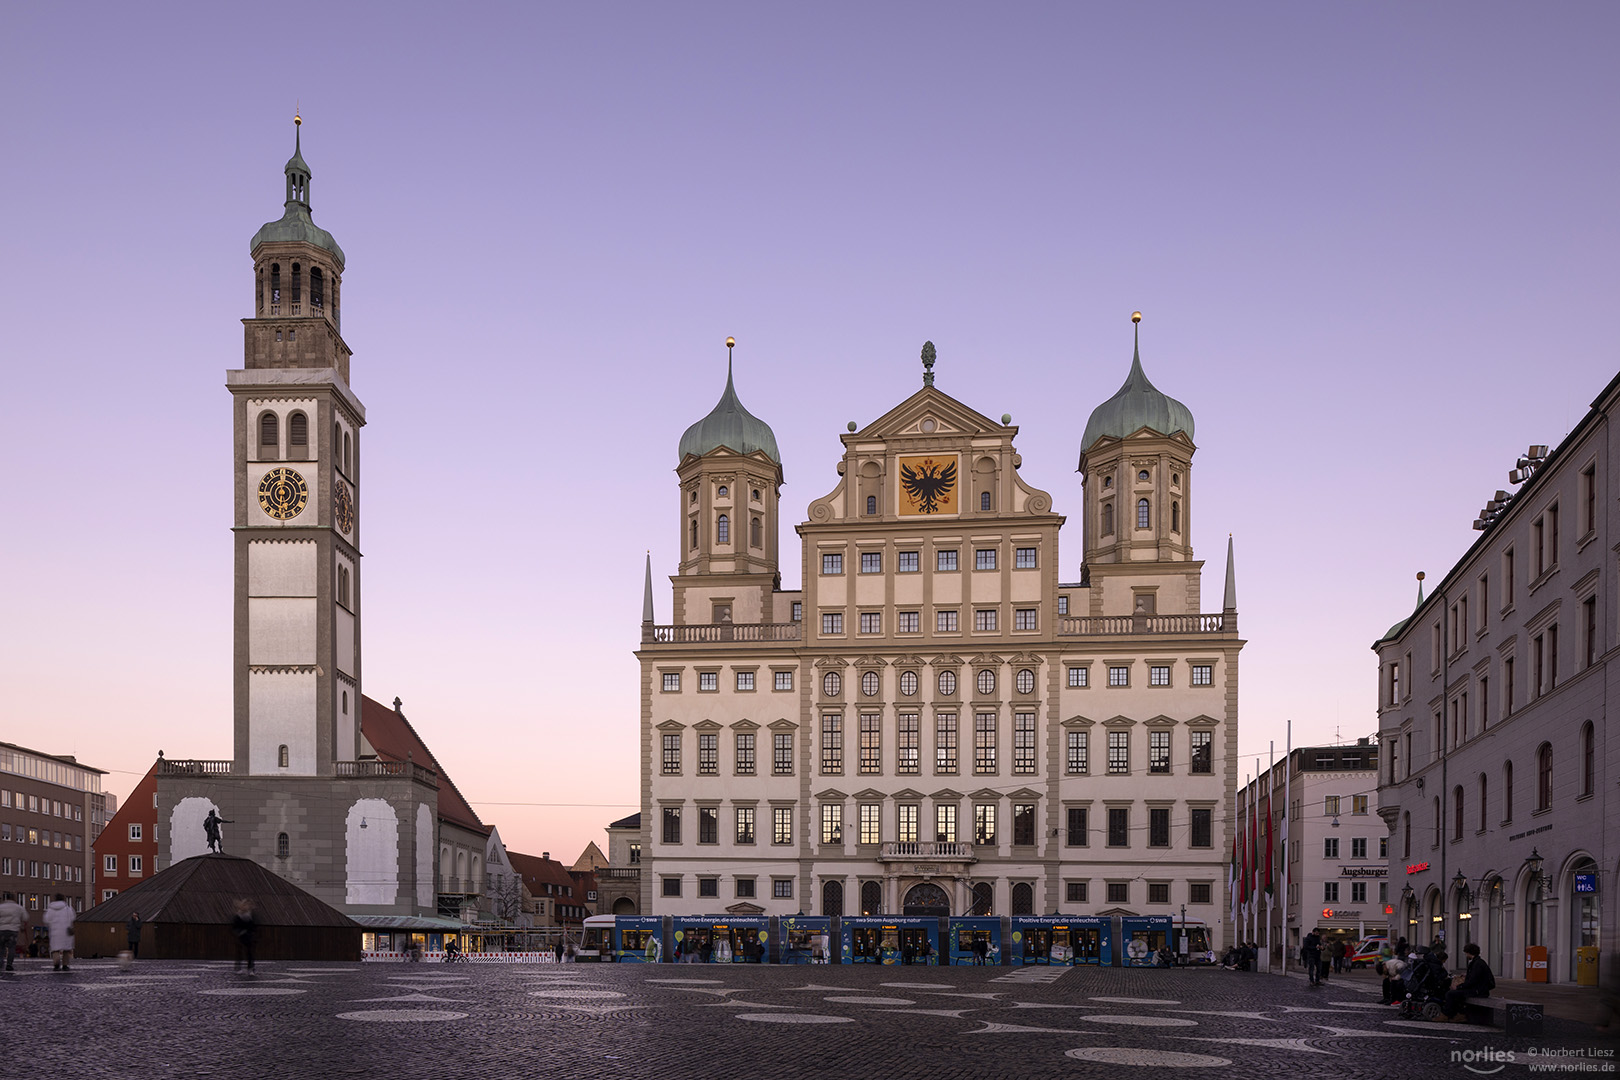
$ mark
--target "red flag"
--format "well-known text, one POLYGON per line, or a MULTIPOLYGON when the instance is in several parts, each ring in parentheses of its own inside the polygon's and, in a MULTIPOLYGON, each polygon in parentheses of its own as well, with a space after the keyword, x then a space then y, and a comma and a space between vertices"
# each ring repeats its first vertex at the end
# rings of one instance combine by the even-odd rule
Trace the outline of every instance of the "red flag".
POLYGON ((1268 793, 1266 805, 1266 816, 1265 879, 1264 888, 1269 897, 1274 891, 1273 876, 1273 827, 1270 797, 1268 793))

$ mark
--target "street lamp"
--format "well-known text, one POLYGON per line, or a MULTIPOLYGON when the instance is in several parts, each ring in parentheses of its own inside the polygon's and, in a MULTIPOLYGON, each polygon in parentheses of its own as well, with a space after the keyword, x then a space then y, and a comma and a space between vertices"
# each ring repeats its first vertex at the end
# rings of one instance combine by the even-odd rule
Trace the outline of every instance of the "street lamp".
POLYGON ((1549 890, 1552 884, 1550 877, 1542 873, 1543 860, 1539 853, 1538 848, 1533 848, 1531 856, 1525 860, 1524 867, 1531 882, 1538 884, 1544 890, 1549 890))

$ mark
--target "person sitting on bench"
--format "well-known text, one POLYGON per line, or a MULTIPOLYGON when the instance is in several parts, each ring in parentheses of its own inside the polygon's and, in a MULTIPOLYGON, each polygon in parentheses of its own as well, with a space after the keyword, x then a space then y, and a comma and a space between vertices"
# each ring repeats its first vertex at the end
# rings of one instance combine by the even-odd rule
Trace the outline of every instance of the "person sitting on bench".
POLYGON ((1446 992, 1442 1010, 1447 1021, 1456 1022, 1464 1020, 1463 1008, 1467 999, 1473 997, 1487 997, 1495 986, 1494 976, 1489 966, 1481 957, 1478 945, 1470 943, 1464 946, 1464 952, 1467 957, 1465 972, 1460 983, 1446 992))

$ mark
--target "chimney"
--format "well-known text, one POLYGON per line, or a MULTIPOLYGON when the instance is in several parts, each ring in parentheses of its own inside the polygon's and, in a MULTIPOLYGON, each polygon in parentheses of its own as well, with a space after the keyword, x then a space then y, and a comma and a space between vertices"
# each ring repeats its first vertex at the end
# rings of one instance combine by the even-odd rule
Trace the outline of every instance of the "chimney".
POLYGON ((541 857, 545 860, 550 860, 550 856, 549 852, 543 852, 541 857))

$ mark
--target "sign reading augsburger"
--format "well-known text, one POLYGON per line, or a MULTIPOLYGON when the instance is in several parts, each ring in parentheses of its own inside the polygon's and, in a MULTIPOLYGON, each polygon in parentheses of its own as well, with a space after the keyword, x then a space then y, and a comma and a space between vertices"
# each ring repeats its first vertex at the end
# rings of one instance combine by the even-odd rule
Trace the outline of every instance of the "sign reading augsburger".
POLYGON ((1378 877, 1388 876, 1388 866, 1341 866, 1341 877, 1357 878, 1378 877))

